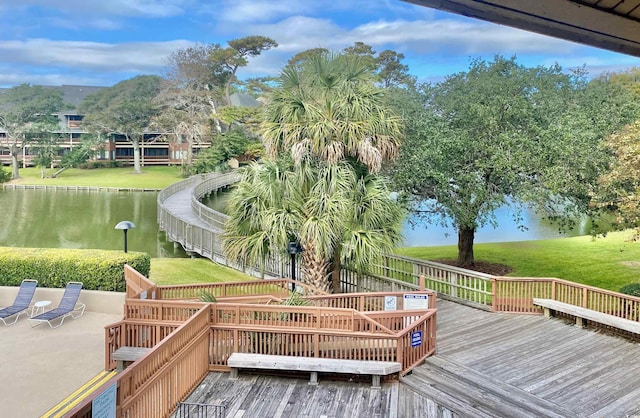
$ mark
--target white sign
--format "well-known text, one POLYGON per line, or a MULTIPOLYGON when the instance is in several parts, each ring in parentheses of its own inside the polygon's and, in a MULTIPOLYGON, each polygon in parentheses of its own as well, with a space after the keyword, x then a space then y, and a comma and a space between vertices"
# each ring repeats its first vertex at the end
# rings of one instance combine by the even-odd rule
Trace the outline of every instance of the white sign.
POLYGON ((95 398, 92 402, 92 418, 116 418, 116 398, 117 382, 114 382, 109 388, 95 398))
POLYGON ((387 311, 393 311, 397 309, 397 301, 396 296, 385 296, 384 299, 384 310, 387 311))
POLYGON ((403 303, 403 309, 408 310, 423 310, 428 309, 429 304, 428 299, 428 295, 420 294, 404 294, 403 303))

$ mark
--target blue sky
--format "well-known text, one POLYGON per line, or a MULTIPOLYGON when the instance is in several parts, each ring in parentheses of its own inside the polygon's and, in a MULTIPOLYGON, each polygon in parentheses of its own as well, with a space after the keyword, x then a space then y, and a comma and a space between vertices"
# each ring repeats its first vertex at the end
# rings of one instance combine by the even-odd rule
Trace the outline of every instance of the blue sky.
POLYGON ((397 0, 278 0, 220 0, 212 1, 176 0, 24 0, 16 1, 0 0, 0 87, 8 87, 22 83, 50 85, 76 84, 109 86, 138 74, 161 74, 169 53, 198 43, 220 43, 250 35, 265 35, 277 41, 280 46, 254 59, 239 74, 240 78, 263 75, 276 75, 291 56, 309 48, 322 47, 338 51, 360 40, 377 50, 392 49, 404 54, 411 73, 423 81, 439 81, 449 74, 466 70, 471 58, 491 58, 494 54, 516 55, 521 63, 529 66, 559 64, 565 69, 585 65, 592 76, 608 71, 619 71, 632 66, 640 66, 640 59, 413 5, 397 0))

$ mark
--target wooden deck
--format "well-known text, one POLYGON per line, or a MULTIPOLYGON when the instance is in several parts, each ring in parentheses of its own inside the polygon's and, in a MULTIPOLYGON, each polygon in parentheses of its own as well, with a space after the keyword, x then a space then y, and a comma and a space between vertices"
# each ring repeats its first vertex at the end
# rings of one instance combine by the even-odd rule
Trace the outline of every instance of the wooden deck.
POLYGON ((207 403, 223 401, 228 405, 227 417, 253 416, 274 417, 432 417, 449 416, 496 417, 622 417, 640 415, 640 344, 590 329, 580 329, 560 319, 549 319, 542 316, 491 313, 438 299, 438 351, 436 356, 396 383, 384 383, 381 390, 372 389, 367 382, 352 382, 321 379, 318 387, 309 386, 306 378, 277 377, 260 373, 241 375, 239 382, 228 381, 228 373, 211 373, 189 398, 188 402, 207 403))
POLYGON ((273 418, 369 417, 373 418, 390 417, 389 411, 397 409, 393 402, 397 400, 398 382, 384 384, 382 389, 372 389, 369 381, 354 383, 346 381, 326 381, 321 378, 318 386, 309 385, 308 377, 282 377, 259 374, 242 374, 234 381, 229 379, 229 373, 210 373, 186 401, 194 403, 215 403, 222 402, 227 405, 226 418, 254 417, 273 418))
MULTIPOLYGON (((416 375, 428 369, 431 375, 442 375, 437 368, 451 369, 451 364, 459 365, 457 372, 461 382, 469 387, 461 390, 469 396, 479 390, 485 393, 514 386, 513 394, 504 396, 505 403, 522 395, 523 403, 532 403, 527 394, 540 399, 551 410, 554 405, 559 406, 560 416, 624 417, 640 415, 640 345, 620 337, 612 336, 590 329, 580 329, 560 319, 549 319, 542 316, 490 313, 439 300, 438 304, 437 359, 419 368, 416 375), (471 374, 484 376, 484 382, 465 377, 471 374)), ((410 375, 402 379, 405 385, 418 378, 410 375)), ((506 414, 495 413, 490 416, 517 416, 512 413, 506 414)), ((554 416, 550 413, 536 416, 554 416)))

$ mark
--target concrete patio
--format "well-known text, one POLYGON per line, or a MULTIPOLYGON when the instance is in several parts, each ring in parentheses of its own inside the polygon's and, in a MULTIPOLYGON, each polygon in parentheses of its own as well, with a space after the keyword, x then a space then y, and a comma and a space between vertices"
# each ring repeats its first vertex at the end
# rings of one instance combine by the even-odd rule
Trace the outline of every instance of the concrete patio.
MULTIPOLYGON (((9 416, 17 418, 30 418, 39 417, 104 369, 104 326, 121 320, 125 293, 102 292, 83 290, 79 301, 86 304, 87 308, 84 315, 78 319, 66 318, 61 328, 53 329, 45 324, 32 328, 26 316, 22 315, 16 324, 6 327, 0 324, 0 380, 3 384, 0 394, 1 416, 9 416)), ((51 289, 37 288, 33 301, 49 300, 53 303, 47 308, 56 307, 62 295, 64 289, 51 289)), ((17 292, 17 287, 0 287, 0 308, 11 304, 17 292)))

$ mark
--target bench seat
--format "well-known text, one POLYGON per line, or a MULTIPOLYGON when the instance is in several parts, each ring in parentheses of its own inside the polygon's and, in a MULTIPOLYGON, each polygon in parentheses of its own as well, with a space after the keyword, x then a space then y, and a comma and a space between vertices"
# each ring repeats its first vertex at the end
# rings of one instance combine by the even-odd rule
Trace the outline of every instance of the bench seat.
POLYGON ((576 325, 581 327, 584 319, 596 322, 630 332, 640 334, 640 322, 634 321, 608 314, 554 300, 548 299, 533 298, 533 304, 544 308, 544 312, 545 316, 550 317, 552 311, 562 312, 576 317, 576 325))
POLYGON ((125 368, 127 363, 133 362, 137 360, 148 353, 152 348, 123 346, 119 348, 112 353, 112 360, 117 360, 117 366, 116 370, 121 372, 125 368))
POLYGON ((372 375, 372 388, 380 388, 380 377, 400 372, 402 367, 401 363, 393 362, 339 359, 271 355, 244 353, 232 353, 227 362, 231 370, 230 379, 237 379, 239 368, 297 371, 311 372, 310 385, 318 385, 317 372, 372 375))

